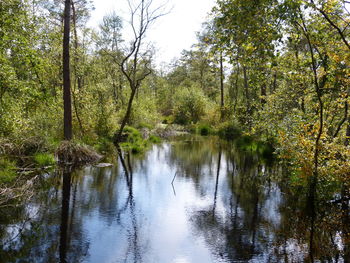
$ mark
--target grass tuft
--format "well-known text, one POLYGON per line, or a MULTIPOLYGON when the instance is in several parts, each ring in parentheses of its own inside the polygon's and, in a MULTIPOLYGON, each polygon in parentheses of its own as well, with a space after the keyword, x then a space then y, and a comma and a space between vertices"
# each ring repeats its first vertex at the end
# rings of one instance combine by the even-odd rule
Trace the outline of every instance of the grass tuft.
POLYGON ((50 166, 55 164, 56 163, 53 155, 52 154, 44 153, 38 153, 34 155, 34 160, 37 165, 41 167, 50 166))
POLYGON ((5 183, 9 183, 13 181, 16 177, 17 176, 15 163, 4 158, 1 158, 0 161, 0 182, 1 184, 5 183))
POLYGON ((91 148, 85 145, 78 144, 74 142, 70 141, 63 141, 59 146, 55 154, 60 164, 78 166, 94 163, 101 159, 101 156, 98 154, 91 148))

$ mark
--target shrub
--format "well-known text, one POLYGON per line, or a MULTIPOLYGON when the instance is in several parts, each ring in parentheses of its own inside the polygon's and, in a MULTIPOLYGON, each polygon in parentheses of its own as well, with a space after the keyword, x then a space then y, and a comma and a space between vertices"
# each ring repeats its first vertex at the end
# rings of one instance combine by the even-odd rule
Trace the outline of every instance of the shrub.
POLYGON ((240 129, 235 125, 232 123, 225 123, 220 127, 219 128, 218 133, 220 137, 221 137, 228 140, 232 140, 236 139, 240 137, 242 133, 240 129))
POLYGON ((196 123, 202 119, 206 112, 207 99, 201 90, 196 88, 189 89, 185 89, 181 90, 175 95, 177 99, 176 98, 177 103, 174 110, 174 122, 178 124, 185 125, 192 123, 196 123))
POLYGON ((112 141, 108 138, 103 137, 99 139, 97 143, 95 143, 94 147, 98 152, 103 153, 113 153, 115 149, 115 147, 112 141))
POLYGON ((211 129, 212 130, 210 126, 206 124, 202 124, 198 127, 199 133, 199 134, 203 136, 207 136, 211 133, 211 129))

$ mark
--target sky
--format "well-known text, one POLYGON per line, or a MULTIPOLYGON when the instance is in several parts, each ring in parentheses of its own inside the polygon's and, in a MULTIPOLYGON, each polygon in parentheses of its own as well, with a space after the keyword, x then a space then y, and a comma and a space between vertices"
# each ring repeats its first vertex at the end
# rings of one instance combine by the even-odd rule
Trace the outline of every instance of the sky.
MULTIPOLYGON (((200 31, 202 22, 205 22, 208 14, 214 5, 215 0, 167 0, 168 1, 166 9, 171 11, 170 12, 156 21, 149 30, 147 36, 147 40, 152 42, 156 48, 157 52, 155 59, 157 64, 159 65, 163 62, 170 63, 173 58, 180 57, 181 51, 184 49, 190 49, 192 45, 196 43, 196 32, 200 31)), ((90 22, 90 26, 97 27, 104 15, 115 11, 119 16, 123 18, 125 25, 129 20, 130 16, 128 7, 127 0, 93 0, 94 2, 95 9, 92 13, 90 22)), ((154 5, 156 8, 158 3, 164 3, 165 0, 154 0, 154 5)), ((127 30, 124 35, 128 34, 127 30)))

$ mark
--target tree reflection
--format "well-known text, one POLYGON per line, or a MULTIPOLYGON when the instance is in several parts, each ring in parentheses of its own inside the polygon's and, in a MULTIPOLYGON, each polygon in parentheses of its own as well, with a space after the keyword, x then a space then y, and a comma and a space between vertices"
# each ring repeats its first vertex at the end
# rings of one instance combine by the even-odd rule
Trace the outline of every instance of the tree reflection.
MULTIPOLYGON (((296 188, 288 185, 281 176, 281 170, 274 167, 268 167, 251 154, 225 148, 226 174, 222 176, 231 188, 226 192, 225 188, 219 189, 219 176, 223 171, 217 170, 214 185, 214 191, 213 206, 209 206, 205 209, 195 210, 191 215, 191 220, 199 234, 203 236, 212 249, 213 253, 227 261, 243 261, 256 260, 264 262, 314 262, 320 260, 324 262, 349 262, 349 235, 349 204, 348 200, 340 202, 338 206, 329 201, 329 193, 327 189, 318 189, 314 186, 296 188), (221 195, 221 202, 229 205, 221 207, 217 212, 217 204, 221 195), (318 192, 318 198, 314 198, 318 192), (282 196, 279 189, 283 191, 282 196)), ((199 170, 207 165, 204 161, 199 170)), ((219 158, 217 167, 220 167, 221 157, 219 158)), ((199 184, 204 184, 199 177, 199 184)), ((219 146, 219 156, 221 151, 219 146)))
MULTIPOLYGON (((18 225, 20 230, 18 235, 10 237, 11 241, 7 242, 5 237, 1 239, 0 256, 2 262, 80 262, 86 256, 88 248, 88 244, 85 240, 81 226, 81 217, 78 217, 73 211, 74 206, 70 207, 71 199, 71 189, 76 186, 73 179, 74 177, 71 172, 63 172, 59 170, 53 174, 50 178, 44 180, 37 190, 37 195, 21 204, 19 206, 22 212, 14 217, 12 213, 12 226, 18 225), (62 186, 61 191, 57 190, 62 186)), ((4 234, 10 230, 11 224, 2 230, 4 234)))
POLYGON ((60 262, 62 263, 66 263, 68 262, 66 257, 67 257, 68 237, 68 230, 69 210, 70 202, 71 180, 71 172, 69 171, 64 171, 63 174, 62 200, 61 222, 60 231, 60 262))
POLYGON ((131 225, 128 231, 128 245, 125 257, 124 258, 126 263, 130 261, 135 263, 143 261, 143 249, 140 243, 139 225, 137 217, 136 206, 134 197, 133 192, 133 169, 132 169, 130 153, 126 153, 126 161, 123 155, 123 153, 118 146, 118 155, 125 175, 128 192, 128 196, 125 205, 119 211, 118 216, 120 219, 121 214, 126 212, 128 208, 130 213, 131 225))

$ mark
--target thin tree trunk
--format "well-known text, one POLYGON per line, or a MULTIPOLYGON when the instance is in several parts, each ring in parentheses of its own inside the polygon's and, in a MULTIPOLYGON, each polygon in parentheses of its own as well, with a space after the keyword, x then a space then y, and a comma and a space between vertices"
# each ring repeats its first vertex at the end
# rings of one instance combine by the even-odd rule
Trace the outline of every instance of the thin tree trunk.
POLYGON ((65 0, 64 21, 64 26, 63 49, 63 90, 64 112, 64 140, 72 140, 72 119, 71 98, 71 91, 70 68, 70 53, 69 49, 70 39, 70 22, 71 4, 71 0, 65 0))
POLYGON ((273 94, 275 91, 277 87, 277 74, 278 73, 274 72, 273 77, 273 82, 272 87, 270 91, 270 94, 273 94))
POLYGON ((348 126, 347 124, 346 134, 345 145, 348 146, 350 142, 350 115, 348 118, 348 126))
POLYGON ((220 83, 221 99, 221 118, 223 118, 224 110, 224 73, 223 64, 223 60, 222 51, 220 54, 220 83))
POLYGON ((128 104, 127 111, 124 117, 121 125, 116 138, 115 143, 118 144, 121 140, 122 133, 124 128, 128 122, 130 117, 132 106, 133 100, 135 96, 137 88, 132 88, 132 92, 131 92, 128 104))
POLYGON ((265 83, 263 83, 260 88, 261 90, 261 101, 262 107, 265 103, 266 105, 266 95, 267 95, 266 91, 266 87, 265 83))
POLYGON ((243 67, 244 84, 245 91, 246 103, 246 107, 247 115, 250 111, 250 107, 249 96, 249 90, 248 83, 247 70, 245 64, 243 67))
MULTIPOLYGON (((74 62, 74 66, 75 80, 78 86, 78 90, 81 91, 82 89, 82 79, 78 72, 77 68, 78 62, 79 64, 78 53, 78 46, 79 48, 77 31, 76 12, 75 7, 73 1, 71 1, 72 12, 73 16, 74 46, 75 51, 74 62)), ((80 128, 81 134, 84 134, 84 131, 81 119, 79 115, 78 107, 77 103, 77 99, 75 95, 75 89, 72 94, 73 98, 73 104, 76 117, 80 128)))

